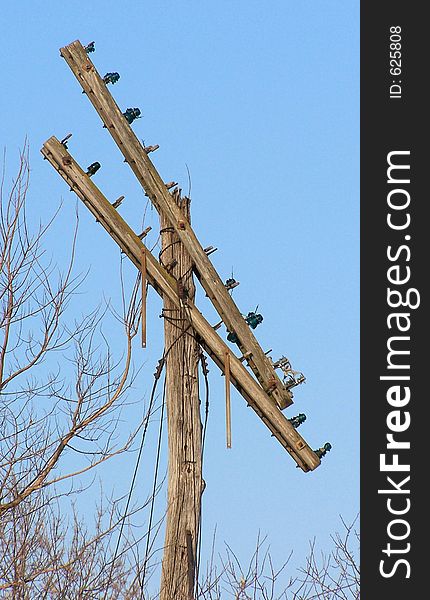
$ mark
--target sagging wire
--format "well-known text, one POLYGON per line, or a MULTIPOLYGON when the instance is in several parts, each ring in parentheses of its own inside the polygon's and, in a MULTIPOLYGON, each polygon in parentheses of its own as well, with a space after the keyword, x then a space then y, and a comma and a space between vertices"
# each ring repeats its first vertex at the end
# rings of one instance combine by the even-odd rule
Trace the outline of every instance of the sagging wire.
MULTIPOLYGON (((155 503, 155 498, 158 480, 158 476, 160 460, 163 428, 167 382, 165 379, 164 384, 162 406, 158 439, 156 462, 154 473, 153 491, 152 492, 150 513, 148 525, 147 538, 142 575, 138 574, 139 579, 140 593, 140 598, 143 599, 144 589, 144 585, 148 571, 147 570, 150 557, 151 548, 155 538, 151 541, 150 536, 153 526, 152 526, 155 503)), ((188 332, 190 325, 185 328, 184 319, 177 319, 182 321, 182 328, 177 327, 180 331, 179 335, 173 340, 169 347, 165 352, 162 359, 160 360, 158 369, 161 369, 156 374, 159 378, 161 374, 161 370, 164 367, 167 357, 171 350, 179 341, 184 335, 189 334, 188 332)), ((183 368, 185 374, 185 365, 183 368)))
POLYGON ((159 367, 154 375, 154 381, 151 393, 147 414, 144 420, 144 426, 142 432, 142 437, 140 443, 139 450, 127 498, 127 501, 123 516, 121 518, 121 524, 115 549, 114 556, 112 560, 103 600, 106 600, 106 595, 112 580, 114 566, 117 559, 120 544, 123 533, 124 527, 130 504, 133 491, 135 486, 137 475, 145 441, 152 409, 154 403, 156 390, 165 362, 164 355, 159 362, 159 367))
POLYGON ((207 364, 206 357, 202 350, 200 359, 205 383, 205 414, 203 427, 202 434, 202 463, 203 465, 204 450, 209 411, 209 383, 208 376, 209 370, 207 364))
POLYGON ((162 263, 164 262, 162 260, 162 255, 170 248, 180 243, 180 240, 175 240, 168 245, 161 249, 158 255, 158 258, 161 265, 166 268, 166 265, 162 263))
MULTIPOLYGON (((166 392, 166 378, 164 381, 162 402, 159 431, 157 447, 156 464, 154 472, 154 478, 151 502, 150 514, 148 524, 147 539, 144 560, 143 571, 141 580, 139 583, 141 589, 140 596, 141 600, 143 598, 145 578, 147 571, 147 565, 149 560, 150 542, 150 534, 152 529, 153 511, 154 513, 155 499, 157 486, 159 465, 160 461, 161 447, 163 427, 166 392)), ((165 357, 163 357, 163 367, 165 363, 165 357)))
MULTIPOLYGON (((208 421, 209 409, 209 384, 208 375, 209 369, 208 369, 206 357, 202 349, 200 349, 200 361, 205 384, 205 414, 202 432, 201 455, 201 467, 203 472, 205 441, 208 421)), ((199 531, 198 547, 196 565, 196 586, 198 586, 198 582, 200 570, 202 539, 202 510, 200 510, 199 531)))

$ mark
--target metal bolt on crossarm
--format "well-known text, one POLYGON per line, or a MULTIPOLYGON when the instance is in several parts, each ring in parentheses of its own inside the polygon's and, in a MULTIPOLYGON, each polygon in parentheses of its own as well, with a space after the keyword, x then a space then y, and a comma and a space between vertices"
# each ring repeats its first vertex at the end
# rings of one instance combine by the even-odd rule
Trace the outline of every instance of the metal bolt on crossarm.
POLYGON ((122 195, 116 201, 112 203, 113 208, 117 209, 122 203, 126 196, 122 195))
POLYGON ((72 137, 72 133, 69 133, 62 139, 60 143, 67 149, 68 147, 68 140, 72 137))

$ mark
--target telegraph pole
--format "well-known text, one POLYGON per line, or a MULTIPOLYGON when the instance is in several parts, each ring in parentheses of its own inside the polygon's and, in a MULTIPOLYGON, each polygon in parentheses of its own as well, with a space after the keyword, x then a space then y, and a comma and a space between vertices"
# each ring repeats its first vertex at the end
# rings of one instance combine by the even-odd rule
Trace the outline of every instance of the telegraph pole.
MULTIPOLYGON (((165 217, 162 213, 160 217, 162 249, 160 255, 160 262, 178 282, 178 292, 181 302, 180 308, 167 297, 164 298, 163 309, 165 340, 166 400, 168 435, 168 484, 166 525, 160 596, 160 600, 192 600, 194 596, 197 563, 196 559, 200 525, 202 482, 202 428, 200 414, 198 367, 200 350, 188 317, 186 306, 188 300, 194 301, 195 289, 192 272, 193 264, 189 255, 165 217)), ((172 194, 185 219, 189 222, 189 198, 180 198, 180 190, 172 194)))
POLYGON ((107 199, 91 179, 101 165, 93 162, 85 172, 67 150, 68 135, 61 142, 53 136, 44 143, 41 152, 142 274, 142 345, 146 347, 146 281, 162 297, 165 336, 166 394, 168 433, 168 501, 160 596, 160 600, 193 600, 195 596, 202 490, 202 435, 197 367, 202 347, 225 376, 227 447, 231 444, 230 425, 230 382, 304 473, 312 471, 320 465, 321 459, 331 448, 329 442, 314 451, 296 430, 307 417, 301 414, 289 419, 281 412, 293 403, 292 388, 303 382, 304 376, 297 377, 286 357, 273 362, 263 350, 251 331, 260 321, 253 312, 244 318, 229 293, 228 282, 224 283, 208 258, 207 250, 201 245, 190 224, 190 200, 182 197, 178 188, 170 191, 176 184, 165 184, 148 156, 159 146, 143 146, 129 126, 140 116, 140 108, 129 108, 122 112, 106 87, 119 79, 119 73, 107 73, 102 79, 87 54, 94 51, 94 43, 84 47, 78 40, 60 49, 61 53, 130 167, 160 216, 161 253, 158 261, 145 246, 142 236, 135 233, 117 211, 124 196, 112 202, 107 199), (221 323, 212 327, 194 304, 195 291, 193 272, 221 318, 221 323), (240 352, 239 357, 216 331, 223 322, 228 332, 227 340, 240 352), (281 369, 284 374, 283 382, 274 369, 281 369))

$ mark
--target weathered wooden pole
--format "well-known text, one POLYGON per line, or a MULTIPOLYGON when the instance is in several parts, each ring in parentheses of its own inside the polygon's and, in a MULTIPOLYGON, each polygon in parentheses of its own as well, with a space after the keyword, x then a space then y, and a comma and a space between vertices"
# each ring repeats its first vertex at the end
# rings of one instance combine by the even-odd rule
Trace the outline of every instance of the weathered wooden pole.
POLYGON ((138 236, 116 211, 124 197, 109 203, 91 179, 89 169, 86 173, 68 153, 66 143, 70 134, 60 142, 53 136, 43 144, 42 153, 80 198, 142 274, 142 346, 146 347, 146 280, 163 297, 165 326, 166 392, 168 431, 168 499, 160 600, 194 600, 195 595, 201 507, 201 494, 203 490, 200 406, 197 369, 201 345, 226 377, 226 418, 227 446, 231 447, 230 381, 304 472, 318 468, 324 449, 313 451, 297 431, 295 425, 280 412, 292 404, 292 393, 275 371, 275 367, 250 330, 255 327, 245 319, 232 299, 229 290, 209 260, 207 249, 203 248, 190 226, 189 200, 170 190, 175 184, 165 184, 148 156, 158 145, 144 147, 132 130, 126 113, 139 109, 127 109, 124 114, 107 89, 105 78, 101 78, 80 41, 75 41, 60 51, 115 142, 154 206, 160 214, 162 249, 159 263, 142 243, 142 234, 138 236), (212 327, 194 305, 195 289, 192 276, 193 270, 229 333, 233 335, 242 355, 239 359, 216 332, 219 326, 212 327), (244 360, 253 373, 254 378, 244 365, 244 360))
MULTIPOLYGON (((165 216, 160 214, 162 249, 159 260, 178 280, 178 294, 182 300, 180 308, 165 295, 163 309, 165 337, 166 379, 166 399, 168 434, 168 500, 166 520, 165 543, 162 565, 160 600, 193 600, 197 567, 197 548, 199 537, 202 486, 201 427, 198 375, 199 347, 187 316, 186 301, 194 299, 195 291, 193 279, 191 258, 165 216)), ((183 213, 185 220, 189 220, 189 199, 180 197, 180 193, 172 193, 183 213)))

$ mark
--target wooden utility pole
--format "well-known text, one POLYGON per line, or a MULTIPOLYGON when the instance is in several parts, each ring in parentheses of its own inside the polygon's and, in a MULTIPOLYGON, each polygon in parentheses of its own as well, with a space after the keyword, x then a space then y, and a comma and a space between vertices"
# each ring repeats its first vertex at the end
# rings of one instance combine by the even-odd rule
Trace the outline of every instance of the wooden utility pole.
MULTIPOLYGON (((200 414, 198 375, 199 349, 187 312, 186 305, 188 300, 193 301, 195 293, 192 271, 193 262, 165 216, 160 214, 162 248, 159 262, 170 271, 178 283, 178 292, 181 302, 179 307, 167 297, 164 298, 163 309, 165 338, 166 400, 168 431, 168 488, 165 538, 160 595, 160 600, 191 600, 194 596, 197 548, 199 536, 202 484, 202 428, 200 414)), ((173 194, 185 220, 189 221, 189 199, 180 197, 178 192, 173 194)))
POLYGON ((189 199, 181 199, 179 190, 171 192, 172 184, 165 184, 148 156, 159 145, 144 147, 133 132, 129 113, 139 109, 127 109, 126 113, 122 112, 108 90, 106 75, 102 80, 79 40, 61 49, 61 53, 99 115, 106 129, 112 137, 160 216, 162 250, 158 261, 116 210, 124 197, 110 203, 93 181, 90 170, 84 171, 67 151, 68 134, 61 143, 53 136, 43 144, 42 153, 142 274, 142 345, 146 347, 146 280, 162 298, 165 335, 166 395, 169 447, 168 502, 166 518, 165 548, 162 566, 160 600, 193 600, 195 591, 201 506, 201 494, 203 490, 200 405, 197 368, 201 345, 226 377, 226 408, 227 446, 231 446, 230 400, 230 382, 304 472, 312 471, 320 465, 320 459, 331 447, 329 443, 314 451, 296 430, 304 415, 288 419, 281 411, 293 403, 291 388, 302 381, 281 381, 275 369, 290 362, 284 357, 273 364, 252 333, 253 324, 242 315, 199 241, 190 224, 189 199), (241 353, 238 357, 216 331, 219 325, 211 326, 194 304, 194 272, 225 326, 241 353))

